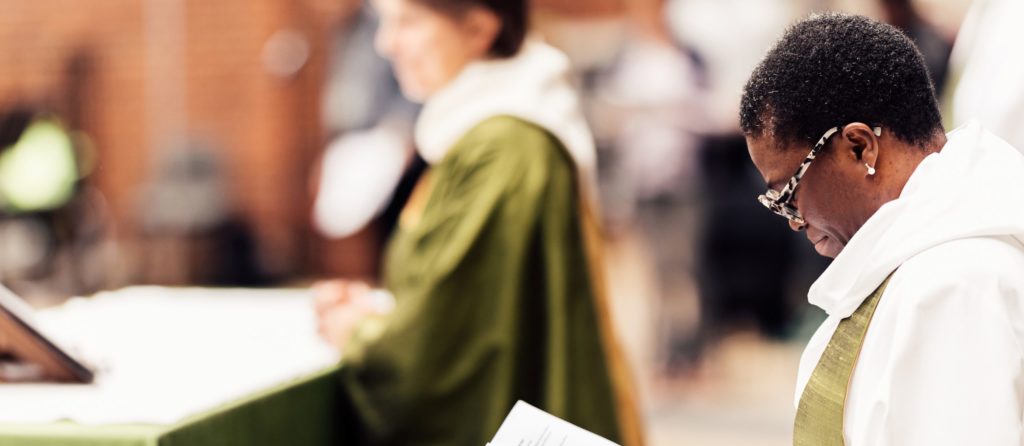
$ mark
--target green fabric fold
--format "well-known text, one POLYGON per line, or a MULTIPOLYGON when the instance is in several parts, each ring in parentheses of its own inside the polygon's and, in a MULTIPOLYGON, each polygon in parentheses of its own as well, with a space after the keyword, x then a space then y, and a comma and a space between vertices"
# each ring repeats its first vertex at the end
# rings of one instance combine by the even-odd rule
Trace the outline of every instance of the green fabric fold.
POLYGON ((379 337, 347 348, 340 376, 357 424, 363 429, 367 444, 440 445, 485 445, 516 401, 520 399, 616 442, 619 436, 613 393, 595 309, 595 299, 584 246, 576 170, 564 147, 547 130, 513 117, 495 117, 480 124, 463 137, 427 175, 429 194, 415 225, 402 224, 387 248, 385 284, 399 302, 379 337))
POLYGON ((832 336, 801 395, 794 424, 794 446, 841 446, 845 445, 844 432, 844 421, 845 407, 848 391, 865 336, 878 303, 891 277, 891 273, 872 294, 864 300, 854 313, 840 322, 832 336))

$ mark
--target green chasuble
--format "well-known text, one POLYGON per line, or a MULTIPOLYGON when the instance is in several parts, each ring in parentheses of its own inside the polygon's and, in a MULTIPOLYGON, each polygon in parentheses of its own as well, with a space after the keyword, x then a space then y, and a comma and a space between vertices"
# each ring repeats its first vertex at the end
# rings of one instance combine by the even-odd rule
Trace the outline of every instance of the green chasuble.
POLYGON ((840 322, 832 336, 801 395, 794 424, 794 446, 841 446, 845 445, 844 432, 845 405, 849 387, 871 319, 891 276, 891 273, 872 294, 864 300, 854 313, 840 322))
POLYGON ((574 163, 556 137, 538 126, 512 117, 494 117, 474 127, 425 176, 402 216, 402 221, 386 252, 385 280, 399 304, 373 336, 358 337, 345 352, 340 380, 366 444, 441 445, 483 446, 489 441, 517 399, 523 400, 618 443, 619 437, 614 397, 595 306, 595 289, 588 270, 579 208, 581 197, 574 163), (426 199, 416 212, 417 195, 426 199))

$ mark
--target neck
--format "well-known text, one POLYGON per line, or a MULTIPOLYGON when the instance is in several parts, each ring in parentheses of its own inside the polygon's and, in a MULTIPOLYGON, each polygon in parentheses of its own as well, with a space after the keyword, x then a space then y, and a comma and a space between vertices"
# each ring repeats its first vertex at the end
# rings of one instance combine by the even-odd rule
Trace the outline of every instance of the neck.
POLYGON ((920 164, 927 156, 941 151, 947 141, 946 135, 940 130, 926 143, 921 145, 905 144, 901 143, 895 152, 902 155, 889 166, 891 174, 886 176, 889 180, 881 204, 894 200, 900 196, 903 189, 911 176, 920 164))
POLYGON ((938 130, 936 134, 932 139, 926 146, 925 148, 928 153, 936 153, 940 152, 947 142, 946 134, 942 131, 938 130))

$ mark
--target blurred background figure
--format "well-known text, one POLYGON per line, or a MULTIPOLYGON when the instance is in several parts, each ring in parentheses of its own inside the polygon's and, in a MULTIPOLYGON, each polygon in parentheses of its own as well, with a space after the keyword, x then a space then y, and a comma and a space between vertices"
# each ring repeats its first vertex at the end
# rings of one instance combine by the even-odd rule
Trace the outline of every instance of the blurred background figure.
POLYGON ((1024 30, 1019 24, 1024 15, 1024 2, 1000 0, 974 0, 957 37, 952 57, 950 86, 952 90, 947 102, 946 121, 948 127, 956 127, 967 123, 971 119, 977 119, 988 129, 1006 140, 1016 148, 1024 147, 1024 81, 1024 30))
MULTIPOLYGON (((427 163, 417 156, 413 125, 420 110, 403 99, 388 62, 375 54, 372 41, 381 16, 371 5, 355 0, 187 2, 183 0, 81 0, 69 9, 65 0, 0 0, 4 20, 0 31, 0 276, 0 280, 38 305, 52 305, 71 295, 135 284, 304 287, 324 277, 380 282, 384 247, 427 163), (43 174, 29 176, 29 165, 46 165, 43 174)), ((927 57, 932 77, 945 96, 947 130, 975 116, 1018 147, 1022 81, 1018 32, 1019 2, 1008 0, 587 0, 532 0, 532 28, 569 57, 569 74, 594 137, 596 179, 612 317, 637 377, 651 444, 785 444, 791 431, 793 386, 801 346, 823 316, 806 303, 806 289, 826 264, 753 199, 765 186, 750 165, 736 117, 742 85, 769 45, 789 23, 813 11, 834 10, 858 13, 895 24, 913 38, 927 57), (943 73, 954 36, 956 49, 943 73)))
MULTIPOLYGON (((329 44, 328 65, 321 110, 321 121, 329 143, 320 161, 316 177, 313 222, 325 236, 332 238, 348 237, 365 228, 375 217, 381 217, 376 231, 377 249, 382 248, 396 222, 398 212, 425 164, 415 153, 411 139, 413 122, 418 108, 403 97, 388 62, 373 50, 373 41, 379 25, 377 15, 367 3, 334 26, 329 44)), ((356 8, 361 2, 350 1, 356 8)))
POLYGON ((635 351, 636 362, 664 361, 663 350, 691 325, 686 319, 695 317, 693 306, 687 307, 688 282, 694 265, 690 245, 700 179, 697 158, 708 119, 705 111, 707 84, 705 66, 696 51, 673 34, 664 13, 665 1, 640 1, 627 4, 623 35, 614 56, 604 65, 593 70, 590 91, 591 119, 599 129, 598 142, 604 216, 609 235, 628 244, 638 235, 643 249, 650 257, 651 291, 650 312, 656 312, 656 331, 648 335, 654 339, 648 350, 635 351))
POLYGON ((522 400, 625 446, 642 444, 630 382, 613 337, 599 274, 592 270, 600 248, 591 231, 597 197, 594 144, 577 96, 569 81, 569 62, 561 52, 529 34, 529 9, 525 0, 379 0, 372 3, 382 18, 374 47, 392 62, 404 96, 425 104, 414 127, 417 150, 430 166, 401 212, 397 230, 388 240, 381 289, 373 292, 365 283, 341 280, 315 285, 321 334, 344 353, 339 379, 351 412, 338 420, 352 426, 343 431, 370 444, 486 444, 517 400, 522 400))
POLYGON ((102 250, 107 234, 107 218, 104 198, 87 182, 93 160, 88 138, 71 130, 56 114, 40 107, 26 104, 15 104, 0 112, 0 280, 30 288, 42 293, 84 293, 97 291, 104 286, 104 264, 102 250))
POLYGON ((792 292, 798 263, 797 251, 788 227, 776 224, 748 202, 761 186, 759 177, 744 160, 748 157, 745 143, 737 125, 738 94, 747 75, 777 33, 792 20, 806 11, 801 6, 782 1, 720 2, 691 0, 670 2, 668 13, 674 32, 683 39, 692 43, 700 54, 706 54, 709 83, 708 123, 704 124, 698 162, 701 179, 696 183, 698 197, 694 233, 694 271, 699 298, 699 316, 696 329, 690 332, 676 331, 668 344, 667 367, 676 371, 694 367, 704 350, 735 329, 748 326, 776 339, 784 337, 792 327, 798 295, 792 292), (775 260, 767 266, 756 260, 767 256, 775 260), (719 26, 726 21, 734 23, 736 28, 719 26))
POLYGON ((3 271, 5 278, 18 277, 40 277, 52 272, 58 225, 54 211, 64 208, 70 201, 78 178, 77 161, 70 137, 61 125, 51 118, 41 117, 28 108, 15 107, 3 118, 3 151, 0 157, 0 194, 5 213, 4 236, 6 240, 3 271))
POLYGON ((896 27, 903 31, 915 44, 924 56, 926 65, 930 73, 937 95, 941 97, 944 93, 948 75, 950 55, 952 48, 952 39, 948 36, 943 35, 937 27, 921 16, 913 0, 881 0, 882 14, 880 20, 896 27))
POLYGON ((145 275, 148 281, 170 284, 187 284, 251 286, 265 285, 273 279, 256 262, 255 242, 249 225, 235 213, 228 196, 229 170, 220 156, 221 151, 197 141, 186 141, 162 153, 152 176, 143 186, 139 214, 140 231, 144 241, 145 275))

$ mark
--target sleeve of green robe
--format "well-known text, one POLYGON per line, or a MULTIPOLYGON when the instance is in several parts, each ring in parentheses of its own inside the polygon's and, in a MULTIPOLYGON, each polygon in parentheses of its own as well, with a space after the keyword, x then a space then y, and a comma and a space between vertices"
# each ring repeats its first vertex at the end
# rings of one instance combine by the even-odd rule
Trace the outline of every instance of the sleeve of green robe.
POLYGON ((613 399, 597 326, 576 209, 578 196, 573 165, 556 139, 538 127, 513 118, 491 118, 466 135, 430 173, 432 188, 420 220, 412 227, 402 227, 390 244, 385 271, 387 285, 399 301, 380 336, 369 342, 357 342, 346 351, 340 378, 371 444, 409 444, 484 445, 517 399, 525 400, 616 441, 617 431, 613 399))

